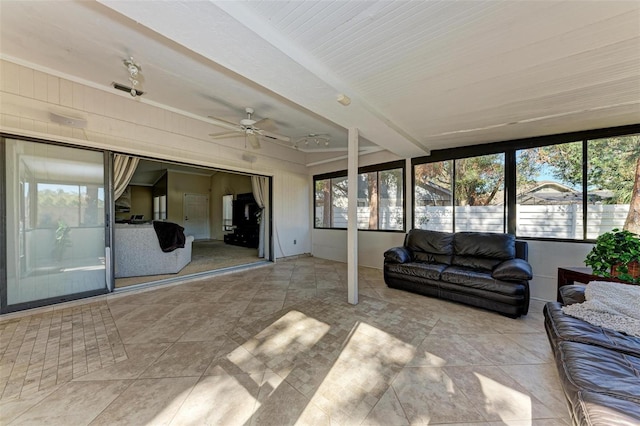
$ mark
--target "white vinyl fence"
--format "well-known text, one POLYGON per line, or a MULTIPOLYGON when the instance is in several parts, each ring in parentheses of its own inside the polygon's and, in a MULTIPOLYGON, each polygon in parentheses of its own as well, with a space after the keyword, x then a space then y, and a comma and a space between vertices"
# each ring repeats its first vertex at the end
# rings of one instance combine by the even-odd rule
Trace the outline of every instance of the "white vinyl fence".
MULTIPOLYGON (((530 237, 582 239, 583 215, 582 205, 517 205, 517 235, 530 237)), ((504 206, 464 206, 455 208, 456 220, 456 231, 497 232, 503 232, 504 206)), ((623 228, 630 205, 589 205, 587 212, 587 238, 594 239, 599 235, 614 228, 623 228)), ((449 231, 453 230, 453 207, 431 206, 416 207, 415 216, 416 227, 422 229, 449 231)))

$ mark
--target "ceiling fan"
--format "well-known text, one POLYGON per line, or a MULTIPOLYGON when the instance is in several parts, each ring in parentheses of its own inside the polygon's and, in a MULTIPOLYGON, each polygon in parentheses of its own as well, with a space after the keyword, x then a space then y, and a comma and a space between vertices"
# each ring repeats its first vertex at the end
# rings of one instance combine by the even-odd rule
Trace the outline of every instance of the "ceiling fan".
POLYGON ((290 145, 290 138, 279 134, 273 133, 264 128, 272 127, 273 129, 274 125, 271 119, 265 118, 257 121, 252 118, 254 112, 253 108, 247 107, 245 109, 247 117, 240 120, 238 124, 233 123, 214 117, 208 117, 218 126, 230 130, 230 132, 226 132, 214 134, 210 134, 211 138, 217 139, 228 138, 232 137, 245 136, 255 150, 260 148, 260 138, 264 138, 279 142, 284 142, 290 145))

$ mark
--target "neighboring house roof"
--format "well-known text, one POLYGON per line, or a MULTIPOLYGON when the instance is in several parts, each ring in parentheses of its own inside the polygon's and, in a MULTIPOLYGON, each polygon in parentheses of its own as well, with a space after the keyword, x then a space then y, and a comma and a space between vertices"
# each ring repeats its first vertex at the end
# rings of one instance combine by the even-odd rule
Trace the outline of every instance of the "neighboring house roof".
MULTIPOLYGON (((517 200, 518 204, 577 204, 582 202, 583 197, 583 193, 559 182, 547 181, 541 181, 531 188, 518 194, 517 200)), ((595 190, 587 193, 588 200, 591 202, 596 202, 613 197, 613 192, 608 190, 595 190)))

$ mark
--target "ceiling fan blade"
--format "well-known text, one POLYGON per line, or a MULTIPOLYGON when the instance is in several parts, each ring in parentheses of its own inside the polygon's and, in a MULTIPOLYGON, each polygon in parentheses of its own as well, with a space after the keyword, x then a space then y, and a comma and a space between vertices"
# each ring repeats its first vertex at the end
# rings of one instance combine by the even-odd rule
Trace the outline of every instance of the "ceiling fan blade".
POLYGON ((259 139, 257 134, 253 133, 247 133, 247 135, 246 135, 251 145, 254 149, 258 149, 260 148, 260 144, 259 139))
POLYGON ((234 132, 225 132, 221 133, 209 134, 210 137, 214 139, 221 139, 238 137, 242 136, 242 133, 237 131, 232 131, 234 132))
POLYGON ((270 131, 274 131, 277 130, 277 126, 275 122, 271 119, 269 118, 265 118, 256 122, 253 126, 257 128, 266 130, 270 131))
POLYGON ((270 139, 274 139, 283 142, 287 142, 288 144, 291 140, 290 137, 269 132, 265 130, 261 130, 260 133, 262 136, 270 139))
POLYGON ((210 120, 217 126, 221 127, 225 129, 241 132, 243 131, 243 129, 240 125, 223 120, 215 117, 209 116, 210 120))

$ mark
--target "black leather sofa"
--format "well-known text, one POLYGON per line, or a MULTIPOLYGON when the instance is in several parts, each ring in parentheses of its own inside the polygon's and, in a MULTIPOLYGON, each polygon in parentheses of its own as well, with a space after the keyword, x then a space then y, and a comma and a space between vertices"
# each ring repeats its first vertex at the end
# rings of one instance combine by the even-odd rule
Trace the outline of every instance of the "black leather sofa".
MULTIPOLYGON (((548 302, 544 308, 545 326, 573 423, 577 425, 640 425, 640 338, 597 326, 563 313, 561 302, 548 302)), ((560 288, 563 304, 579 303, 584 301, 584 286, 571 285, 560 288)))
POLYGON ((532 277, 532 270, 527 261, 528 255, 528 247, 526 242, 516 241, 514 236, 510 234, 467 232, 451 233, 414 229, 407 234, 403 246, 389 249, 384 253, 384 280, 389 287, 454 301, 492 310, 514 318, 527 314, 529 305, 529 287, 528 282, 532 277))

